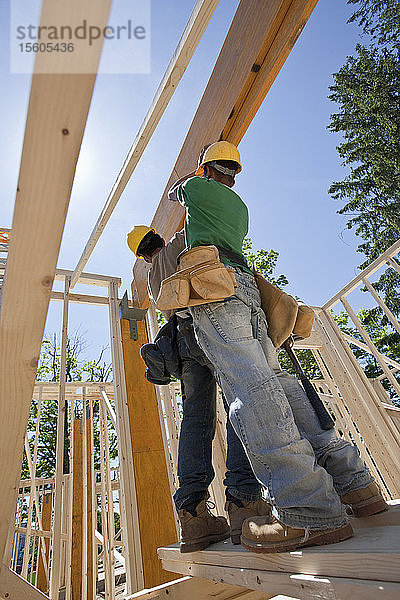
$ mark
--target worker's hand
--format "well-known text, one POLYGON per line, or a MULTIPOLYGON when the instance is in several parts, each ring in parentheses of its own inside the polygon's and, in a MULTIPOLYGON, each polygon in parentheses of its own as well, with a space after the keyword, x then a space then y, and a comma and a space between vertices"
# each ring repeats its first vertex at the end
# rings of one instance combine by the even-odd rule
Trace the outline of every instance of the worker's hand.
POLYGON ((195 170, 191 172, 182 177, 175 182, 174 183, 168 192, 168 196, 169 200, 174 201, 178 201, 178 198, 176 192, 177 189, 183 182, 192 177, 195 176, 196 171, 195 170))

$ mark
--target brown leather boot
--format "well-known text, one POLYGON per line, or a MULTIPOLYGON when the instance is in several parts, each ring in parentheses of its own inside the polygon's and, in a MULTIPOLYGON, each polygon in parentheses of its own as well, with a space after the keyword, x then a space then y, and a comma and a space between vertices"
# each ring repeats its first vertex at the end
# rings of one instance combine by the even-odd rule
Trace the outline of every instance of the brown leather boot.
POLYGON ((379 513, 388 509, 388 506, 382 495, 381 491, 376 482, 373 482, 366 487, 349 492, 340 497, 342 503, 350 506, 355 517, 365 517, 379 513))
POLYGON ((270 505, 263 499, 261 498, 256 501, 250 502, 242 501, 242 507, 238 506, 233 501, 227 501, 225 505, 225 509, 228 513, 230 528, 230 535, 233 544, 240 544, 240 539, 242 531, 242 524, 247 519, 256 516, 268 516, 271 524, 274 520, 274 516, 273 518, 270 505))
POLYGON ((242 546, 248 550, 259 553, 273 553, 294 551, 299 548, 315 545, 324 545, 339 542, 351 538, 354 534, 350 524, 346 524, 338 528, 327 530, 309 530, 293 528, 276 521, 272 524, 267 523, 268 517, 254 517, 245 521, 242 526, 242 531, 241 542, 242 546))
POLYGON ((182 509, 178 511, 178 515, 181 526, 181 536, 180 551, 183 553, 192 552, 204 549, 213 543, 227 539, 230 535, 229 526, 225 517, 220 516, 216 517, 210 511, 206 503, 206 500, 202 500, 195 508, 196 516, 193 516, 189 511, 182 509))

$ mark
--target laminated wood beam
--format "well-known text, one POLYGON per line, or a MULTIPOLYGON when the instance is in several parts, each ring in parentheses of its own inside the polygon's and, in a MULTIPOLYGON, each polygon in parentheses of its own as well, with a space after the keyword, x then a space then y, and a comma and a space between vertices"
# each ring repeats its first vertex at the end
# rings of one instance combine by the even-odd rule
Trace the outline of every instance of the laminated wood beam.
POLYGON ((139 354, 140 347, 148 341, 145 322, 137 321, 138 341, 131 340, 129 321, 125 319, 120 319, 127 395, 128 412, 135 479, 139 526, 141 534, 140 541, 143 566, 144 587, 148 588, 175 579, 174 575, 163 570, 156 553, 161 539, 167 540, 171 543, 175 542, 177 537, 165 456, 154 385, 148 382, 144 377, 145 365, 139 354))
MULTIPOLYGON (((167 191, 175 180, 194 169, 201 148, 206 144, 219 139, 225 139, 236 144, 240 142, 314 8, 319 0, 241 0, 204 93, 151 224, 168 240, 183 225, 184 209, 177 203, 170 202, 167 197, 167 191)), ((133 271, 134 279, 132 290, 135 302, 140 306, 147 306, 148 301, 146 285, 148 266, 144 261, 136 261, 133 271)))
MULTIPOLYGON (((90 53, 92 70, 85 74, 40 74, 42 56, 37 57, 31 88, 7 263, 7 270, 2 288, 0 320, 0 470, 2 474, 2 485, 0 491, 0 559, 4 554, 9 526, 15 506, 15 493, 19 481, 24 439, 49 301, 75 170, 92 94, 102 44, 98 44, 90 53)), ((57 3, 57 19, 70 23, 71 16, 77 19, 90 18, 104 27, 107 22, 111 0, 93 3, 86 0, 72 0, 57 3)), ((54 13, 56 3, 52 0, 44 0, 42 7, 42 22, 49 22, 54 13)), ((87 64, 87 49, 82 48, 82 60, 87 64)))

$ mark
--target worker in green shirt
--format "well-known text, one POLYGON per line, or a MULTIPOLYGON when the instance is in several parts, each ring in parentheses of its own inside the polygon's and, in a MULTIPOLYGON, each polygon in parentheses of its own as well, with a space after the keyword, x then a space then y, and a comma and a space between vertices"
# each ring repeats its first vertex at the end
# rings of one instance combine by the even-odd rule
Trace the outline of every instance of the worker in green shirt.
POLYGON ((268 492, 268 501, 272 504, 276 520, 272 525, 268 517, 253 517, 243 523, 241 542, 245 548, 259 552, 283 552, 306 546, 334 543, 350 538, 353 533, 344 505, 351 505, 356 516, 367 516, 385 509, 386 505, 378 487, 354 446, 337 437, 334 430, 323 430, 303 389, 296 378, 281 370, 275 349, 268 335, 266 318, 261 306, 260 294, 251 271, 245 262, 242 252, 242 242, 248 230, 248 210, 241 198, 231 189, 241 168, 239 152, 233 144, 221 141, 210 145, 201 156, 198 171, 183 178, 174 185, 169 194, 170 200, 178 200, 186 208, 185 233, 187 247, 214 245, 219 248, 221 261, 234 268, 237 285, 234 295, 224 300, 190 307, 197 341, 215 368, 230 410, 230 420, 244 447, 255 475, 268 492))

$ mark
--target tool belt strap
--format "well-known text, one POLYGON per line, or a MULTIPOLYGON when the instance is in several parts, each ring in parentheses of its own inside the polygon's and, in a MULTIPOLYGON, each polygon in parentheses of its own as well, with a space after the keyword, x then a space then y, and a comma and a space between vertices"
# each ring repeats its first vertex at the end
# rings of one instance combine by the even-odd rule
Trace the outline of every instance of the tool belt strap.
POLYGON ((249 268, 249 267, 243 255, 239 254, 236 253, 228 249, 220 247, 221 246, 216 246, 219 252, 220 257, 225 258, 226 258, 239 265, 242 267, 249 268))

